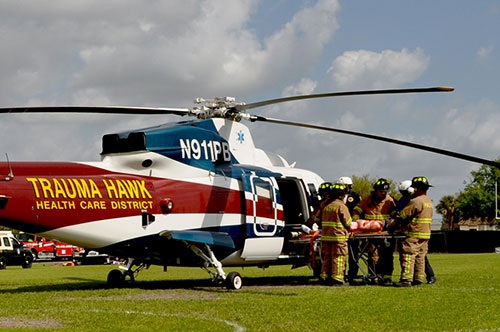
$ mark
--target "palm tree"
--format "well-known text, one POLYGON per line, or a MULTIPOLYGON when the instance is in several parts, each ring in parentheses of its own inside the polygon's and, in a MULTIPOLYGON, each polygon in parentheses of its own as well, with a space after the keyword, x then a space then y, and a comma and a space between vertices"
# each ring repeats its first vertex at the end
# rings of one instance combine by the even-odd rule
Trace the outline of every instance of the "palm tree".
POLYGON ((443 215, 443 221, 449 225, 449 229, 454 230, 457 226, 458 217, 456 209, 458 205, 458 201, 456 196, 452 195, 448 195, 442 197, 440 201, 436 206, 436 211, 443 215))

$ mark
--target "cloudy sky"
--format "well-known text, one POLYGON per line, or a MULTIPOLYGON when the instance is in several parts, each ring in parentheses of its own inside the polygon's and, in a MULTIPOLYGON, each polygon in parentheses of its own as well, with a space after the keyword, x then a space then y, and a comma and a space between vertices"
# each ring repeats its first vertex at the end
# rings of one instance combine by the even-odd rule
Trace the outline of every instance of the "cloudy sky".
MULTIPOLYGON (((500 158, 500 75, 500 3, 493 1, 402 1, 398 0, 364 1, 321 0, 317 1, 226 1, 66 0, 0 1, 0 102, 1 106, 70 105, 110 105, 190 107, 195 97, 234 96, 240 101, 251 102, 291 95, 351 90, 420 87, 447 85, 455 87, 455 92, 411 95, 348 97, 322 100, 294 102, 251 110, 256 114, 391 137, 490 159, 500 158)), ((431 153, 338 134, 253 122, 250 126, 259 147, 279 153, 299 167, 313 170, 328 180, 347 175, 385 177, 398 181, 425 174, 435 186, 430 194, 434 201, 463 189, 464 183, 480 165, 431 153)), ((0 152, 8 153, 10 160, 59 160, 98 161, 103 134, 177 120, 176 116, 145 116, 0 114, 0 152)))

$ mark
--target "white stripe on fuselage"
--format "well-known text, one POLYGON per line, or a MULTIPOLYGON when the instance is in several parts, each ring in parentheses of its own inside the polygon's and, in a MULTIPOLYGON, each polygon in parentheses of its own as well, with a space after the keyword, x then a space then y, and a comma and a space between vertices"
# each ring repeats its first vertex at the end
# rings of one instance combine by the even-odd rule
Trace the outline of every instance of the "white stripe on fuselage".
MULTIPOLYGON (((242 224, 244 215, 238 214, 173 214, 169 215, 155 215, 155 221, 144 228, 142 226, 142 219, 141 215, 129 217, 88 222, 76 225, 63 227, 39 234, 48 238, 56 238, 62 241, 90 249, 94 249, 104 247, 132 239, 158 234, 163 231, 186 230, 197 230, 205 228, 216 227, 239 226, 242 224)), ((278 226, 284 227, 284 222, 278 221, 278 226)), ((266 218, 258 218, 262 223, 266 218)), ((269 219, 269 223, 274 223, 274 220, 269 219)))

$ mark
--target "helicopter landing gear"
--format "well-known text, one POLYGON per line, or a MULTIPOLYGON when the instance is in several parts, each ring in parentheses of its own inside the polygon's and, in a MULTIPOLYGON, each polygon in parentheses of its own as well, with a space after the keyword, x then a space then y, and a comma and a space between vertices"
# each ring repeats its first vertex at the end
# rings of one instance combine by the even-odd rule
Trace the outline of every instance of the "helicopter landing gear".
POLYGON ((107 283, 108 287, 113 288, 122 288, 125 280, 125 277, 123 273, 119 270, 115 269, 109 272, 107 278, 107 283))
POLYGON ((236 272, 231 272, 227 275, 226 280, 226 286, 228 289, 232 289, 237 290, 241 289, 242 285, 242 278, 240 274, 236 272))
POLYGON ((116 269, 112 270, 108 273, 107 282, 108 286, 112 288, 120 288, 124 286, 125 281, 127 277, 133 282, 141 270, 150 266, 144 263, 137 264, 137 266, 135 269, 133 268, 136 262, 133 258, 130 258, 126 266, 122 267, 122 266, 118 267, 124 272, 116 269))
POLYGON ((201 267, 205 270, 211 275, 212 279, 215 283, 224 284, 229 289, 239 290, 242 286, 242 278, 240 274, 236 272, 231 272, 227 276, 222 268, 222 263, 218 261, 213 252, 208 244, 205 244, 205 249, 207 254, 201 249, 193 244, 183 241, 184 243, 191 251, 204 260, 205 264, 201 267), (217 272, 213 272, 207 268, 214 267, 217 272))

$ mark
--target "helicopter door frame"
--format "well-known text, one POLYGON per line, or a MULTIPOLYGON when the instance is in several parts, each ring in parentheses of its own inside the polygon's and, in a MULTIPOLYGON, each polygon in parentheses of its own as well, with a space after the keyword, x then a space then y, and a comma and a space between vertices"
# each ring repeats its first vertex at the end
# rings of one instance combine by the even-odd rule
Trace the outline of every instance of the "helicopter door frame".
POLYGON ((250 181, 252 192, 252 196, 251 200, 252 204, 252 214, 247 214, 247 224, 249 217, 253 225, 253 231, 256 236, 272 236, 276 233, 277 227, 276 190, 270 178, 263 178, 255 176, 250 176, 250 181))
POLYGON ((281 252, 284 242, 283 232, 281 230, 284 226, 284 220, 283 207, 280 201, 279 189, 276 180, 271 177, 259 177, 253 173, 242 175, 245 198, 245 215, 244 219, 246 228, 246 237, 241 257, 247 260, 272 259, 277 259, 281 252))

